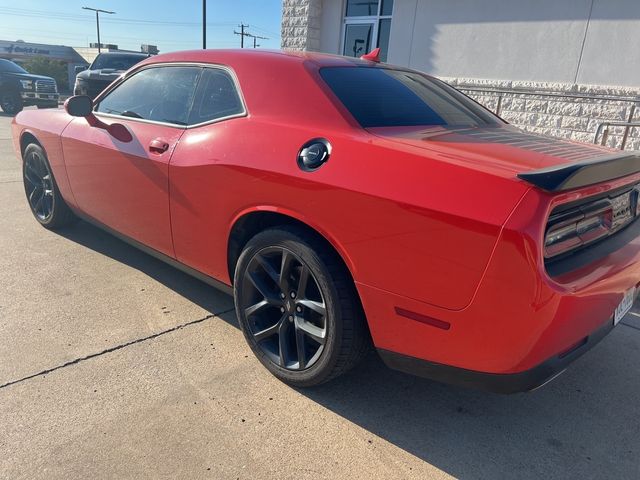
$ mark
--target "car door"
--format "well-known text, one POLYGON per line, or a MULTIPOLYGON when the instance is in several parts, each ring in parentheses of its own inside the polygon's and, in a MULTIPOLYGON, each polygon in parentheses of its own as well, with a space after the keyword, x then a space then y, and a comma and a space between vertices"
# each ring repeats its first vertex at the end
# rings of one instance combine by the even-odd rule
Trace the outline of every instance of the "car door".
POLYGON ((169 187, 168 168, 173 151, 184 132, 202 68, 197 66, 162 65, 144 68, 127 78, 98 101, 94 108, 94 114, 101 121, 109 125, 116 123, 124 126, 130 135, 122 136, 113 134, 114 130, 91 126, 86 118, 77 118, 63 131, 62 140, 67 172, 78 208, 93 219, 128 237, 167 255, 174 257, 169 208, 169 187))

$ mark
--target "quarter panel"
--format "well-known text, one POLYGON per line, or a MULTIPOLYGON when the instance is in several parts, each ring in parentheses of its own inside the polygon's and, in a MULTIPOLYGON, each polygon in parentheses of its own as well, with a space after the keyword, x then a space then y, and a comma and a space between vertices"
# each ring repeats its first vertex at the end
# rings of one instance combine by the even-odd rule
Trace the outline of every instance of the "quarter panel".
POLYGON ((484 272, 502 225, 527 188, 523 183, 499 178, 412 151, 411 147, 393 146, 364 132, 308 128, 288 124, 258 121, 249 117, 231 120, 187 131, 176 149, 170 167, 171 211, 175 250, 178 260, 228 283, 227 243, 232 224, 240 212, 264 209, 292 211, 320 231, 330 232, 333 241, 348 259, 354 277, 358 282, 452 310, 462 309, 471 301, 484 272), (297 167, 296 156, 301 145, 312 137, 327 137, 333 145, 332 157, 324 166, 315 172, 303 172, 297 167))

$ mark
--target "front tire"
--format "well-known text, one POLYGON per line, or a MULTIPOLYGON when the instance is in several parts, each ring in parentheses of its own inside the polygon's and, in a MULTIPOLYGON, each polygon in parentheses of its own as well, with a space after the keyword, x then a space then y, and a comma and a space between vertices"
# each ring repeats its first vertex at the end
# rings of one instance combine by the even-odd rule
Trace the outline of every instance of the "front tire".
POLYGON ((370 339, 356 290, 348 272, 335 253, 329 250, 323 242, 303 229, 296 227, 284 226, 263 231, 249 241, 239 258, 234 277, 234 292, 237 317, 248 344, 261 362, 273 375, 292 386, 307 387, 327 382, 350 369, 367 353, 370 339))
POLYGON ((23 156, 23 180, 26 196, 32 213, 38 222, 46 228, 51 229, 61 228, 70 224, 77 219, 62 197, 54 177, 46 155, 43 149, 38 144, 29 144, 25 150, 23 156))
POLYGON ((15 115, 23 109, 23 104, 22 99, 20 95, 17 91, 10 91, 12 90, 0 93, 0 107, 4 113, 11 115, 15 115))

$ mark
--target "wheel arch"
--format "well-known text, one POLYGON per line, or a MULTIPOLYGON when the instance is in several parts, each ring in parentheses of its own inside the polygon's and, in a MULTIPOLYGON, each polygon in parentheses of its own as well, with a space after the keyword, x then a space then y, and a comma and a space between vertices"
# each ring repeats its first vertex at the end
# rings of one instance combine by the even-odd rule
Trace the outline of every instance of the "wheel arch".
POLYGON ((44 150, 46 155, 46 150, 42 144, 38 139, 34 133, 29 130, 26 130, 21 133, 20 138, 20 153, 22 158, 26 149, 28 145, 33 143, 39 146, 44 150))
POLYGON ((302 228, 322 241, 337 257, 343 264, 351 277, 355 288, 355 268, 351 259, 339 242, 331 235, 327 231, 295 212, 275 207, 256 207, 241 211, 232 221, 227 240, 227 264, 229 277, 232 284, 237 261, 244 247, 251 238, 261 231, 279 226, 294 225, 302 228))

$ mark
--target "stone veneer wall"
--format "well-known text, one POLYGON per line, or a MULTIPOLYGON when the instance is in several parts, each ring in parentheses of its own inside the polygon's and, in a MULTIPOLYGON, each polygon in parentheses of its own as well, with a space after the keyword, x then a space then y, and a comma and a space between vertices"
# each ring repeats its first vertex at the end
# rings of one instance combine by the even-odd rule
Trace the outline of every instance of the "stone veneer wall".
MULTIPOLYGON (((443 80, 467 94, 491 110, 495 112, 498 104, 498 97, 502 96, 500 116, 509 122, 525 130, 545 135, 592 143, 599 124, 608 121, 628 121, 634 104, 636 105, 632 121, 640 124, 640 89, 625 87, 615 87, 553 83, 454 78, 443 77, 443 80), (579 98, 556 96, 560 94, 583 95, 591 98, 579 98), (491 92, 492 88, 507 91, 508 93, 491 92)), ((607 145, 616 148, 620 148, 625 127, 610 127, 607 145)), ((640 150, 640 127, 630 128, 625 150, 640 150)))
POLYGON ((320 20, 322 9, 322 0, 283 0, 283 6, 281 32, 281 48, 292 50, 308 50, 315 51, 319 50, 320 44, 320 20))

